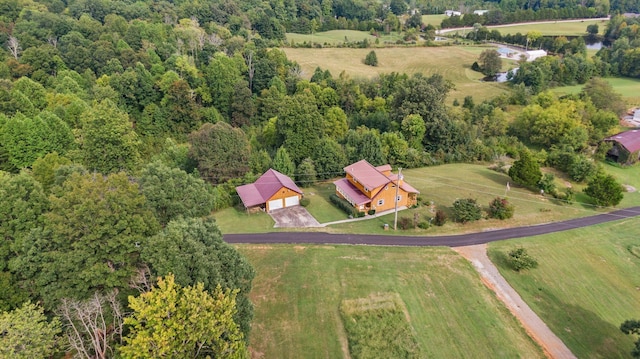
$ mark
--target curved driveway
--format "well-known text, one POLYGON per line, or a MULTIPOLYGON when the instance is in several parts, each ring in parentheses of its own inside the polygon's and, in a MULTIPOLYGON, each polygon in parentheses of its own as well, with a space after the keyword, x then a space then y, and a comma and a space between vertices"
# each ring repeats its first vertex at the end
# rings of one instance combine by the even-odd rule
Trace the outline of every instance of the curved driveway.
POLYGON ((407 236, 385 235, 345 234, 334 234, 318 232, 278 232, 254 234, 224 234, 224 240, 229 243, 282 244, 334 244, 414 246, 442 246, 457 247, 488 243, 493 241, 526 237, 573 229, 633 217, 640 215, 640 206, 613 211, 609 213, 580 218, 559 222, 530 226, 512 228, 458 235, 434 236, 407 236))

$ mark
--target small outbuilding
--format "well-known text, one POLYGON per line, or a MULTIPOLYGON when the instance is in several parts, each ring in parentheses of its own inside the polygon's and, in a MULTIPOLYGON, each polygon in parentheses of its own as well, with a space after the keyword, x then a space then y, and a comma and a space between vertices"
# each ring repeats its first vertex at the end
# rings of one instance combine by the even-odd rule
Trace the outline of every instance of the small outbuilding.
POLYGON ((610 159, 622 164, 629 165, 638 161, 640 157, 640 130, 636 129, 619 133, 604 139, 605 142, 612 143, 612 148, 608 151, 607 156, 610 159))
POLYGON ((530 62, 542 57, 547 56, 547 52, 544 50, 528 50, 530 51, 526 51, 526 60, 530 62))
POLYGON ((299 205, 300 200, 302 197, 303 193, 298 187, 291 178, 273 169, 270 169, 261 176, 254 183, 236 187, 236 190, 241 199, 243 204, 247 210, 256 209, 263 209, 269 212, 273 210, 299 205))

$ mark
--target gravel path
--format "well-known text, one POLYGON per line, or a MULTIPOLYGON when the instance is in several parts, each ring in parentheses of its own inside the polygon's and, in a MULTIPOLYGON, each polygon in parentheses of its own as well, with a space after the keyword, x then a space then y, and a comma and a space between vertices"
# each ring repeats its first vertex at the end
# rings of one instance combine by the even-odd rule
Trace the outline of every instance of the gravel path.
POLYGON ((489 259, 486 253, 486 244, 481 244, 477 245, 452 248, 471 262, 480 275, 484 284, 489 288, 496 293, 497 298, 503 302, 511 312, 521 323, 527 332, 543 349, 547 357, 561 359, 577 358, 573 354, 566 346, 547 326, 531 309, 501 275, 496 267, 489 259))

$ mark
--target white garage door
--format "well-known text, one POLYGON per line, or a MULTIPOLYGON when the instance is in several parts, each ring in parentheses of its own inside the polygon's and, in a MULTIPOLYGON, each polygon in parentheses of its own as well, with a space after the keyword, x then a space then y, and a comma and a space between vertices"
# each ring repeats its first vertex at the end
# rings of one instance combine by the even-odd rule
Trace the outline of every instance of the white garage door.
POLYGON ((268 202, 268 207, 269 211, 275 210, 278 209, 283 208, 283 203, 282 199, 276 199, 278 200, 273 200, 268 202))
POLYGON ((285 207, 287 207, 294 206, 299 204, 299 197, 297 196, 291 196, 293 197, 289 197, 285 198, 285 207))

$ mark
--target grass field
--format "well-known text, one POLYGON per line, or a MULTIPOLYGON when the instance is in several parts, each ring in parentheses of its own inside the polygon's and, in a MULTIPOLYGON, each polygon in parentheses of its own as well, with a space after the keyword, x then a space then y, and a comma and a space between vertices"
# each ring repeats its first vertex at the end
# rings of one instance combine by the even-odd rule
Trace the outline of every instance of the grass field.
POLYGON ((640 220, 636 218, 592 227, 525 239, 497 242, 489 245, 489 251, 492 261, 498 264, 503 275, 528 304, 563 341, 578 358, 627 358, 633 346, 633 337, 625 335, 619 330, 620 323, 628 319, 640 319, 640 220), (538 268, 518 273, 504 267, 504 257, 507 252, 519 246, 524 247, 539 263, 538 268))
MULTIPOLYGON (((631 106, 640 106, 640 79, 624 78, 605 78, 611 85, 617 93, 621 94, 625 101, 631 106)), ((585 85, 576 85, 574 86, 566 86, 553 88, 552 91, 561 95, 576 94, 580 92, 585 85)))
POLYGON ((255 306, 250 349, 253 358, 348 358, 347 336, 340 317, 339 307, 344 300, 367 298, 376 293, 397 294, 406 307, 408 318, 423 358, 431 358, 542 358, 543 354, 526 334, 518 322, 483 284, 469 262, 448 248, 405 248, 350 246, 238 245, 239 251, 245 255, 255 268, 257 273, 250 296, 255 306))
POLYGON ((437 28, 439 28, 442 22, 446 17, 447 19, 447 15, 443 14, 432 14, 430 15, 422 15, 422 21, 425 25, 429 25, 429 24, 437 28))
MULTIPOLYGON (((376 42, 376 37, 371 35, 367 32, 352 30, 331 30, 333 31, 319 32, 312 34, 314 35, 308 34, 286 33, 286 39, 287 43, 311 43, 336 45, 341 43, 362 41, 362 40, 367 39, 372 44, 376 42)), ((391 34, 388 38, 396 39, 397 35, 391 34)))
MULTIPOLYGON (((449 164, 445 165, 403 170, 405 180, 420 191, 423 202, 433 201, 435 206, 448 212, 453 202, 459 198, 474 198, 485 208, 491 200, 498 196, 505 196, 506 184, 510 180, 507 175, 489 169, 487 164, 449 164)), ((584 185, 571 183, 577 193, 574 205, 569 205, 518 187, 511 182, 511 190, 507 193, 509 201, 515 206, 514 218, 504 221, 492 219, 484 219, 463 225, 449 221, 445 226, 426 229, 399 231, 393 234, 414 235, 436 235, 480 231, 490 228, 500 228, 543 223, 600 213, 602 211, 593 208, 588 197, 580 192, 584 185)), ((229 208, 213 213, 223 233, 256 233, 282 230, 273 227, 274 222, 268 214, 262 213, 249 214, 237 208, 229 208)), ((348 218, 345 214, 329 202, 329 195, 335 192, 335 187, 330 180, 303 190, 311 201, 307 209, 321 223, 329 222, 348 218)), ((390 214, 363 221, 340 224, 320 229, 324 231, 340 233, 362 233, 391 234, 383 229, 384 224, 393 224, 394 216, 390 214)), ((640 189, 640 165, 626 168, 605 165, 605 170, 613 175, 622 183, 640 189)), ((399 212, 399 217, 413 217, 416 212, 421 221, 426 221, 435 215, 428 206, 422 205, 417 208, 399 212)), ((626 193, 619 207, 628 207, 640 205, 640 192, 626 193)), ((568 182, 556 172, 556 183, 559 189, 565 188, 568 182)))
POLYGON ((525 34, 531 31, 535 31, 539 32, 544 36, 558 36, 562 35, 567 36, 579 36, 587 34, 586 29, 588 25, 595 24, 599 25, 599 32, 603 34, 608 21, 596 20, 584 20, 586 21, 570 22, 563 22, 540 24, 526 24, 510 26, 511 25, 503 26, 490 27, 490 29, 497 29, 502 35, 509 34, 514 34, 518 33, 525 34))
MULTIPOLYGON (((483 75, 470 69, 473 62, 477 60, 480 54, 487 47, 471 46, 467 47, 457 46, 446 46, 442 47, 404 47, 375 49, 379 64, 376 68, 364 64, 364 59, 371 49, 336 48, 310 49, 306 48, 282 48, 290 60, 296 61, 301 67, 303 78, 310 78, 317 67, 329 70, 335 78, 343 71, 353 78, 373 78, 382 73, 422 73, 428 76, 438 73, 454 83, 455 89, 448 95, 448 101, 455 99, 461 100, 466 96, 473 96, 476 102, 491 98, 508 91, 508 85, 488 82, 481 82, 483 75)), ((505 64, 505 69, 510 65, 505 64)))

